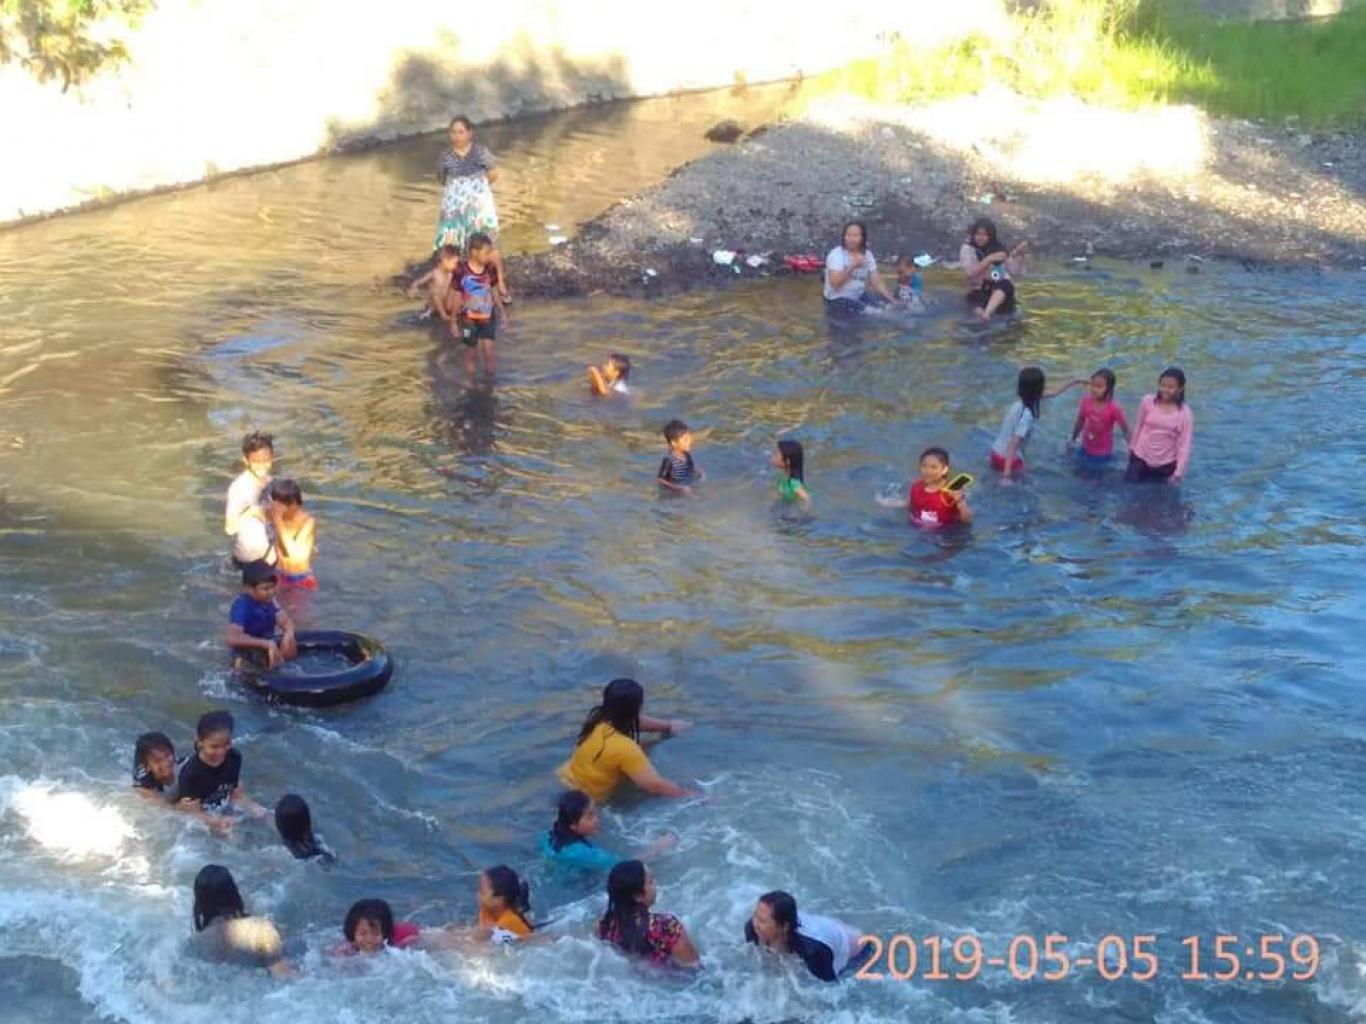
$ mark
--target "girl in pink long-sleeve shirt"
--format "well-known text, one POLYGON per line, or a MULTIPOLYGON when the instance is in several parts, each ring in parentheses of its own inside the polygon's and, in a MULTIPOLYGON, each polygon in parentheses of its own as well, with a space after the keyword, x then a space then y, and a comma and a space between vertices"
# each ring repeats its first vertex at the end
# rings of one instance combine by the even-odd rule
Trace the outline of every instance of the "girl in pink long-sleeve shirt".
POLYGON ((1143 396, 1130 446, 1130 457, 1125 479, 1131 482, 1160 482, 1179 483, 1184 476, 1189 461, 1193 437, 1193 416, 1185 401, 1186 376, 1180 368, 1170 367, 1161 373, 1156 394, 1143 396))

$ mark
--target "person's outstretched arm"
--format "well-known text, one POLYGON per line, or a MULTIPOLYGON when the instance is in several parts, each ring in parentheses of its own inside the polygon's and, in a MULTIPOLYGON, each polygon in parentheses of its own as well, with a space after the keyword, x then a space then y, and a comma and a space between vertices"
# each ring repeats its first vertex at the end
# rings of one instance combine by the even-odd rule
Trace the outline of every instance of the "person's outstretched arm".
POLYGON ((643 767, 626 771, 627 776, 641 789, 655 795, 682 798, 700 796, 701 794, 687 789, 659 775, 648 760, 643 767))

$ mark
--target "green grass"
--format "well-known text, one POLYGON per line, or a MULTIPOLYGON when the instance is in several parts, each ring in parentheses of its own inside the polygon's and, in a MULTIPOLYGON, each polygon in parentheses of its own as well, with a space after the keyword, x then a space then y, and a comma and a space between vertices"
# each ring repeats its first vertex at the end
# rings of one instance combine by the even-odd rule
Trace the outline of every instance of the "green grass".
POLYGON ((1191 5, 1157 0, 1048 0, 1035 12, 1012 15, 1008 30, 992 36, 978 34, 932 50, 900 42, 885 54, 858 60, 814 80, 808 94, 847 92, 884 102, 919 102, 973 93, 991 80, 1030 97, 1073 95, 1094 102, 1127 107, 1166 102, 1192 102, 1221 115, 1276 119, 1296 116, 1307 126, 1362 124, 1366 115, 1366 2, 1355 0, 1339 15, 1321 20, 1286 23, 1220 22, 1190 10, 1191 5))

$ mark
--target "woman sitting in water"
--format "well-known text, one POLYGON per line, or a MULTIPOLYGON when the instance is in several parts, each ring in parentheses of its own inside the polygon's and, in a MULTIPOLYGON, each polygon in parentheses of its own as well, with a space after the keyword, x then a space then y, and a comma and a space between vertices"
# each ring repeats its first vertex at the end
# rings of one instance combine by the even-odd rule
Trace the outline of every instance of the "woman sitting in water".
POLYGON ((1022 255, 1028 244, 1023 241, 1008 251, 999 240, 994 222, 987 218, 979 218, 969 229, 968 236, 961 248, 959 260, 970 286, 966 299, 976 306, 980 319, 989 320, 997 311, 1008 314, 1015 310, 1015 287, 1010 275, 1023 273, 1022 255))
POLYGON ((823 981, 832 982, 862 966, 875 951, 873 943, 863 943, 858 930, 836 919, 810 914, 798 917, 795 899, 785 891, 775 889, 759 897, 751 917, 745 926, 745 939, 778 954, 792 953, 798 956, 811 974, 823 981))
MULTIPOLYGON (((557 807, 557 818, 549 831, 541 839, 541 850, 552 862, 565 866, 597 870, 609 870, 621 859, 590 841, 600 828, 600 817, 596 804, 587 794, 579 790, 569 790, 560 796, 557 807)), ((665 834, 639 857, 644 861, 648 861, 677 845, 677 837, 665 834)))
POLYGON ((638 742, 641 731, 656 732, 669 736, 686 729, 689 723, 682 720, 655 719, 642 714, 643 688, 633 679, 619 678, 604 687, 602 703, 591 710, 582 727, 573 754, 559 770, 559 777, 567 787, 581 790, 598 802, 606 801, 624 779, 629 779, 646 792, 661 796, 684 797, 700 795, 659 776, 638 742))
POLYGON ((877 272, 877 263, 873 253, 868 248, 867 230, 863 222, 851 221, 844 226, 841 235, 841 244, 832 249, 827 256, 824 274, 823 295, 827 311, 848 314, 862 313, 870 300, 867 292, 870 287, 884 302, 893 303, 895 299, 877 272))
POLYGON ((197 952, 211 961, 266 968, 277 977, 292 974, 291 966, 283 958, 283 943, 279 932, 269 919, 247 915, 240 893, 228 869, 220 865, 210 864, 201 869, 194 882, 193 918, 197 952))
POLYGON ((598 937, 613 944, 627 954, 642 957, 655 964, 694 968, 698 963, 698 953, 681 922, 672 914, 651 912, 650 908, 656 899, 656 886, 653 878, 641 861, 631 860, 617 864, 610 872, 607 883, 608 907, 597 927, 598 937))

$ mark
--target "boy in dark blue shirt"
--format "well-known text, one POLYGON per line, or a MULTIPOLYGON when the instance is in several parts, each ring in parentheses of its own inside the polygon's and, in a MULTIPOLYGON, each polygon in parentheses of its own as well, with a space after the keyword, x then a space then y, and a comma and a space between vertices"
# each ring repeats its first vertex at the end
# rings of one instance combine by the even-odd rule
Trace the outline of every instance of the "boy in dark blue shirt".
POLYGON ((268 668, 272 669, 298 655, 293 623, 275 601, 277 578, 275 568, 262 562, 250 563, 244 568, 242 578, 244 592, 238 595, 231 607, 227 643, 237 654, 234 666, 241 668, 250 651, 264 651, 268 668))

